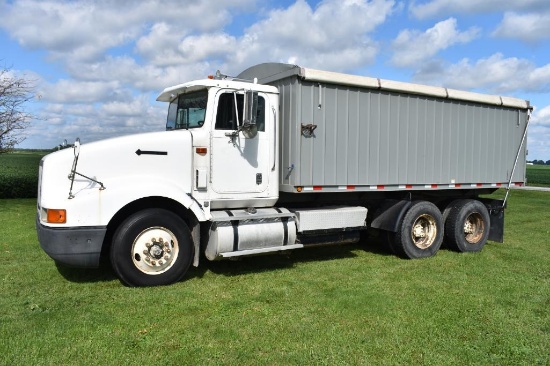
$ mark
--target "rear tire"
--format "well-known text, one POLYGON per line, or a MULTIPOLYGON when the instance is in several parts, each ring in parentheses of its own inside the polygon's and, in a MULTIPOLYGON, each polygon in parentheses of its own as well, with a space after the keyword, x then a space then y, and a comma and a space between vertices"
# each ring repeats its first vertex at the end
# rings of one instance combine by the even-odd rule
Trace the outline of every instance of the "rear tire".
POLYGON ((449 248, 459 252, 477 252, 482 250, 488 238, 490 225, 490 217, 486 207, 480 201, 469 199, 453 201, 449 206, 449 213, 445 223, 446 244, 449 248))
POLYGON ((162 209, 146 209, 130 216, 121 224, 114 234, 110 254, 112 266, 120 281, 129 286, 155 286, 172 284, 182 279, 186 273, 192 261, 194 248, 189 228, 181 218, 172 212, 162 209))
POLYGON ((393 237, 392 250, 400 257, 411 259, 429 257, 435 255, 441 246, 443 239, 443 220, 441 212, 433 203, 426 201, 415 201, 411 206, 403 217, 398 230, 393 237))

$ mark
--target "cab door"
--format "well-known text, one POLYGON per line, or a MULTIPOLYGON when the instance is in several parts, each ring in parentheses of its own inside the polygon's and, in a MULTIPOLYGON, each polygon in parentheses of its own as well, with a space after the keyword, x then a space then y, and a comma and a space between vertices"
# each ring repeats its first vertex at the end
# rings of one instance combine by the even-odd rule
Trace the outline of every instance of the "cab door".
POLYGON ((257 133, 247 133, 243 131, 237 132, 242 125, 244 97, 245 93, 233 90, 220 90, 216 96, 216 114, 214 119, 212 136, 211 173, 212 189, 219 194, 242 193, 258 193, 263 192, 268 188, 269 172, 269 137, 265 130, 268 119, 265 112, 269 110, 268 99, 260 93, 258 97, 258 104, 256 124, 257 133))

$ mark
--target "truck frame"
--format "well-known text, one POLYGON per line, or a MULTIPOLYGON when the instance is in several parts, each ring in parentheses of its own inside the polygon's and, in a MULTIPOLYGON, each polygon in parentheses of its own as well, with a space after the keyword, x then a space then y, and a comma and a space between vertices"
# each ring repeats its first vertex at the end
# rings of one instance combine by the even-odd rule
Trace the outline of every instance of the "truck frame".
POLYGON ((167 88, 156 99, 169 104, 166 131, 126 136, 82 145, 78 138, 73 147, 47 155, 40 163, 36 227, 41 248, 56 262, 75 267, 97 267, 103 254, 109 257, 113 268, 122 283, 131 286, 167 285, 182 280, 191 265, 198 266, 203 254, 209 261, 283 251, 318 245, 358 242, 363 232, 377 232, 398 256, 410 259, 434 256, 443 243, 460 252, 480 251, 488 240, 503 242, 505 200, 497 200, 480 197, 499 189, 525 185, 526 148, 525 141, 532 107, 525 100, 318 70, 288 64, 266 63, 250 67, 234 78, 221 74, 167 88))

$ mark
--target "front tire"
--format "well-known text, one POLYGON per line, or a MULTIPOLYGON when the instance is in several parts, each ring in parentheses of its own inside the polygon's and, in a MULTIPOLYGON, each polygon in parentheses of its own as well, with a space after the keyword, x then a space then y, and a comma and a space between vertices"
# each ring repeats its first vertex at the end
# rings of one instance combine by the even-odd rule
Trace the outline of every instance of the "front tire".
POLYGON ((443 220, 441 212, 433 203, 425 201, 415 201, 411 206, 406 213, 401 222, 398 230, 393 236, 392 249, 398 256, 409 259, 423 258, 435 255, 441 246, 443 239, 443 220))
POLYGON ((172 212, 162 209, 147 209, 138 212, 127 218, 114 233, 110 255, 112 266, 120 281, 129 286, 155 286, 172 284, 182 279, 190 266, 193 256, 193 248, 191 235, 188 227, 182 219, 172 212))
POLYGON ((449 206, 449 212, 445 224, 446 243, 449 248, 459 252, 477 252, 482 250, 488 238, 490 225, 490 217, 486 207, 480 201, 469 199, 453 201, 449 206))

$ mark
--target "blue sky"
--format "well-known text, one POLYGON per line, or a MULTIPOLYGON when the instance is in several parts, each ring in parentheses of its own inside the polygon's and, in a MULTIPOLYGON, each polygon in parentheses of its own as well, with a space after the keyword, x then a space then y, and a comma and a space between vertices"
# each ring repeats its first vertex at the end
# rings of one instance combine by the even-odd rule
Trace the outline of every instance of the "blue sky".
POLYGON ((165 87, 204 77, 219 69, 226 74, 237 74, 249 66, 263 62, 288 62, 307 67, 528 99, 535 106, 528 138, 529 159, 550 160, 550 0, 421 0, 409 1, 387 0, 326 0, 322 1, 226 0, 103 1, 0 0, 0 63, 18 75, 34 80, 38 96, 28 107, 39 117, 27 131, 27 137, 19 148, 52 148, 66 139, 70 142, 78 136, 84 143, 114 136, 164 129, 167 105, 155 101, 156 96, 165 87))

